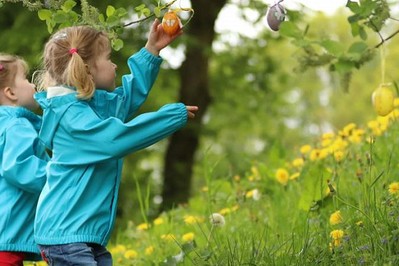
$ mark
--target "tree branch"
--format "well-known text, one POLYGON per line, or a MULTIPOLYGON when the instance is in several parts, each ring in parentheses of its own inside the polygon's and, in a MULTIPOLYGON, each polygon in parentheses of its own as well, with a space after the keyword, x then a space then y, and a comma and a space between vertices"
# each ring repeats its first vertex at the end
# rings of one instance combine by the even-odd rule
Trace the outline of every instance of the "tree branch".
POLYGON ((374 47, 377 48, 378 48, 382 45, 387 41, 389 40, 399 33, 399 29, 397 30, 390 35, 386 38, 381 40, 381 42, 374 47))

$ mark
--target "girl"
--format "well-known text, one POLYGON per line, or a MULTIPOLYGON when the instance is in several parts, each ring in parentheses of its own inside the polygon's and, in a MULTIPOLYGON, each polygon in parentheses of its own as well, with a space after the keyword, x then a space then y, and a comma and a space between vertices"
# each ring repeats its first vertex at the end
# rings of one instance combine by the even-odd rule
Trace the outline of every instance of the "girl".
POLYGON ((33 226, 36 204, 41 190, 44 185, 46 176, 46 166, 48 159, 44 145, 38 140, 38 133, 41 123, 41 118, 32 112, 39 107, 33 97, 35 86, 25 78, 28 71, 27 65, 24 60, 16 56, 4 54, 0 54, 0 161, 1 165, 0 174, 0 265, 5 266, 23 265, 23 259, 32 260, 38 257, 39 251, 33 237, 33 226))
POLYGON ((132 73, 122 77, 122 86, 113 91, 116 66, 110 59, 111 49, 107 35, 90 27, 82 26, 65 28, 58 32, 47 42, 44 52, 44 70, 42 86, 46 91, 35 96, 44 110, 42 127, 39 136, 54 153, 48 167, 48 179, 40 196, 35 223, 35 237, 44 258, 51 265, 112 265, 112 258, 106 247, 114 224, 118 194, 121 179, 122 157, 137 150, 147 147, 168 136, 185 125, 188 117, 192 118, 197 108, 179 103, 165 105, 156 112, 142 114, 130 121, 126 122, 145 100, 158 73, 161 60, 158 53, 177 36, 169 37, 163 30, 157 19, 152 26, 146 46, 127 60, 132 73))

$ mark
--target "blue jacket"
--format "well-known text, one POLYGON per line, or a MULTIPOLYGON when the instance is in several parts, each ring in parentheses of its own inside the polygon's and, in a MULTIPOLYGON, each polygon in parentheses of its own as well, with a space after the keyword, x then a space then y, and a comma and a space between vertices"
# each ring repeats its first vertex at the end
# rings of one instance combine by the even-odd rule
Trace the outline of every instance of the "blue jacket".
POLYGON ((38 139, 38 134, 41 123, 41 118, 30 111, 22 107, 0 106, 0 161, 1 165, 0 176, 0 251, 13 251, 39 253, 37 246, 34 241, 33 228, 36 205, 41 190, 45 183, 46 175, 46 166, 49 159, 44 146, 38 139))
MULTIPOLYGON (((82 242, 96 243, 106 246, 110 236, 114 223, 122 169, 122 157, 130 153, 149 146, 170 135, 185 125, 187 121, 187 111, 185 105, 180 103, 166 105, 156 112, 142 114, 127 122, 128 118, 140 107, 145 100, 159 71, 161 60, 143 49, 128 59, 128 64, 133 74, 123 76, 122 85, 113 92, 107 92, 103 90, 96 90, 94 97, 89 101, 78 100, 74 91, 64 95, 49 98, 45 96, 53 89, 34 95, 44 110, 43 123, 39 136, 53 152, 52 158, 49 163, 47 181, 40 196, 35 221, 35 240, 41 245, 52 245, 82 242)), ((62 87, 54 89, 62 92, 62 87)))

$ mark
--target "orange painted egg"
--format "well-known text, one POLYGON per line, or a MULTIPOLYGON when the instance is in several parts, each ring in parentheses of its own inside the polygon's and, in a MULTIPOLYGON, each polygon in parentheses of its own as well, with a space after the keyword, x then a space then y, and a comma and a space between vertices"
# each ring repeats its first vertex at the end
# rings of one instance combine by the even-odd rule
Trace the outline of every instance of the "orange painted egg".
POLYGON ((162 20, 162 26, 164 30, 167 34, 172 35, 176 34, 181 27, 181 23, 179 18, 175 12, 171 11, 170 11, 166 13, 165 14, 162 20))

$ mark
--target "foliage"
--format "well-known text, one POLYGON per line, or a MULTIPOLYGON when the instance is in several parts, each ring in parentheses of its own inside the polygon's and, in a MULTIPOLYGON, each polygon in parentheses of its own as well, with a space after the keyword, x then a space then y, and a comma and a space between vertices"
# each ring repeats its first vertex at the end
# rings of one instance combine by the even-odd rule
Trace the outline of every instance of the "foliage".
POLYGON ((157 1, 156 6, 151 8, 144 4, 134 7, 138 17, 144 17, 144 18, 128 23, 123 23, 127 19, 128 13, 125 8, 116 8, 111 5, 107 6, 105 14, 100 13, 98 9, 94 6, 89 4, 87 0, 80 1, 80 10, 76 10, 78 3, 73 0, 59 0, 45 1, 44 4, 39 1, 32 2, 27 0, 2 0, 0 3, 11 2, 20 2, 29 9, 36 11, 40 20, 45 21, 47 26, 48 32, 51 33, 57 28, 62 28, 74 25, 89 25, 100 30, 106 31, 109 35, 113 49, 117 51, 123 47, 123 41, 120 37, 124 28, 133 24, 141 22, 153 16, 160 17, 162 16, 161 11, 172 5, 177 0, 173 0, 170 2, 162 5, 160 1, 157 1))
POLYGON ((342 86, 345 90, 348 90, 351 77, 354 69, 358 69, 371 60, 375 53, 375 49, 398 33, 397 31, 392 35, 384 39, 381 33, 387 26, 386 22, 390 18, 390 8, 386 0, 364 0, 357 2, 348 0, 346 6, 353 14, 348 17, 348 21, 351 26, 351 32, 353 37, 360 37, 360 41, 355 39, 349 47, 345 47, 337 40, 333 40, 330 35, 323 39, 308 38, 306 35, 309 29, 309 24, 303 31, 299 26, 292 22, 286 22, 281 25, 280 33, 284 36, 293 39, 293 43, 302 49, 302 54, 299 58, 300 67, 299 70, 303 71, 310 67, 328 66, 329 70, 337 73, 341 76, 342 86), (376 32, 380 37, 380 43, 373 46, 367 41, 368 37, 367 31, 376 32))

